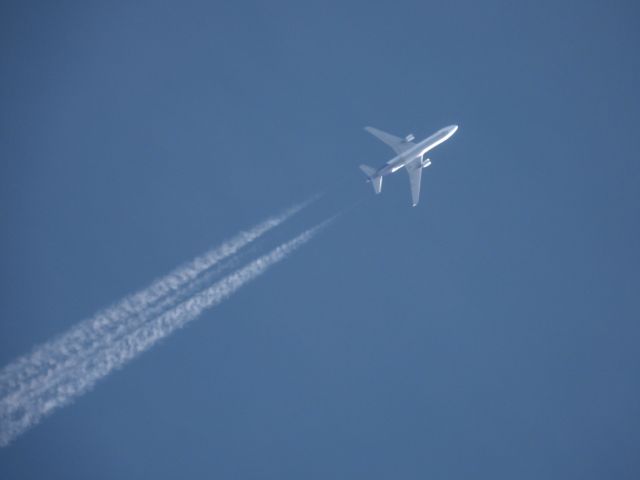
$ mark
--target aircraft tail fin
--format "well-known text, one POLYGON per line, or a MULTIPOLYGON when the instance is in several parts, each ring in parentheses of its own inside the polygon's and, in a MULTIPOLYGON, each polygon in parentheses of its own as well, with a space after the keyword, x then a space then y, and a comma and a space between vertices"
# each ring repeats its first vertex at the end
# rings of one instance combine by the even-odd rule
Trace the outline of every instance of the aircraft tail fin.
POLYGON ((377 171, 375 168, 362 164, 364 165, 360 165, 360 168, 365 174, 368 178, 368 180, 372 185, 375 193, 378 194, 381 192, 382 184, 382 176, 376 175, 377 171))

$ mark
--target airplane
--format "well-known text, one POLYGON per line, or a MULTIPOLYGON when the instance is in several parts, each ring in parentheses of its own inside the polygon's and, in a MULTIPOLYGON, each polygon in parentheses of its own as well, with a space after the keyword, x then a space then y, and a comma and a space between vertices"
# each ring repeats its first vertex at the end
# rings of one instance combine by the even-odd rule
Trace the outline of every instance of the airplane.
POLYGON ((423 158, 427 152, 449 139, 458 130, 458 125, 452 125, 443 128, 421 142, 414 143, 415 138, 413 134, 407 135, 404 139, 371 127, 365 127, 365 130, 389 146, 395 151, 396 155, 383 166, 378 169, 363 164, 359 167, 366 175, 376 194, 381 193, 383 177, 399 170, 405 168, 409 176, 412 199, 412 206, 416 206, 419 200, 422 169, 431 165, 430 159, 423 158))

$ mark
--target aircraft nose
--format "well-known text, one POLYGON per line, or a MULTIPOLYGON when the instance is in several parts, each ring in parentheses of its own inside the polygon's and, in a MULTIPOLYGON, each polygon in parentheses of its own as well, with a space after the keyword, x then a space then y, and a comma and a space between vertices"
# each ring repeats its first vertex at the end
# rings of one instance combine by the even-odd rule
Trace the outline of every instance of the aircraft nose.
POLYGON ((458 130, 459 126, 457 125, 451 125, 449 128, 451 132, 451 134, 455 133, 458 130))

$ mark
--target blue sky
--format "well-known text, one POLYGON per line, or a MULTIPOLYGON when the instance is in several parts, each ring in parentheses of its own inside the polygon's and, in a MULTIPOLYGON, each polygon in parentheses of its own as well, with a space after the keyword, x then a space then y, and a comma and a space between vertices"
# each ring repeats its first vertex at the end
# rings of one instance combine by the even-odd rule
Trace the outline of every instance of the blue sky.
POLYGON ((640 238, 640 100, 636 91, 640 78, 638 10, 634 2, 488 2, 303 2, 66 2, 4 3, 0 17, 1 80, 0 201, 4 234, 1 238, 0 364, 4 364, 247 226, 318 192, 327 192, 320 202, 276 233, 267 243, 286 239, 333 212, 358 203, 322 235, 227 302, 101 383, 97 388, 0 451, 0 478, 301 478, 637 478, 640 423, 638 370, 640 238), (402 173, 385 180, 382 196, 374 197, 356 166, 386 162, 391 151, 361 129, 366 125, 420 138, 454 122, 460 131, 431 154, 433 165, 424 172, 421 204, 412 210, 407 180, 402 173))

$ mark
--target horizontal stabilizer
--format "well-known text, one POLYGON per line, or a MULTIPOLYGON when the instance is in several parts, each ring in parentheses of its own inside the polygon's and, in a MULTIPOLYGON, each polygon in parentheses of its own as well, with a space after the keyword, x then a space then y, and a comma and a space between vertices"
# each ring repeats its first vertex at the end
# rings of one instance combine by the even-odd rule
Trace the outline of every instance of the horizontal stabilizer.
POLYGON ((377 171, 375 168, 362 164, 364 165, 360 165, 360 169, 367 175, 369 182, 371 182, 375 193, 378 194, 381 192, 382 182, 382 176, 376 175, 377 171))

